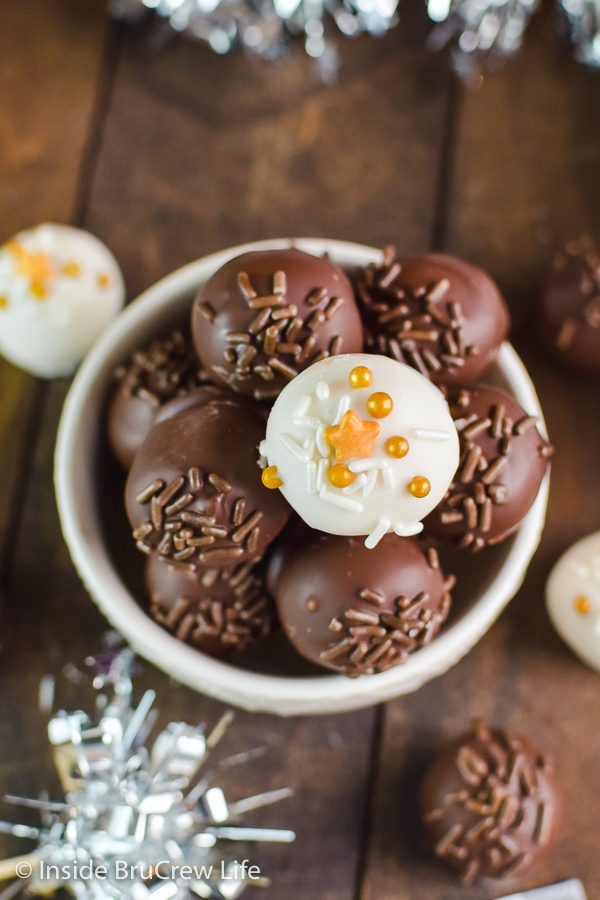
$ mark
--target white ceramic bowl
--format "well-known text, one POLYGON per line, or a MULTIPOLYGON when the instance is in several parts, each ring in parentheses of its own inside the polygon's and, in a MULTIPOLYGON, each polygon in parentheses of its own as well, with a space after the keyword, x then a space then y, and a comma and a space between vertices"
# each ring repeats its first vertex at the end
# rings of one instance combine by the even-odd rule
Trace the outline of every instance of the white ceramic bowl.
MULTIPOLYGON (((181 682, 198 691, 247 710, 289 715, 341 712, 368 706, 413 691, 450 668, 480 639, 519 588, 543 529, 548 491, 548 478, 517 533, 504 543, 475 556, 461 554, 464 568, 457 586, 451 618, 437 640, 415 653, 402 665, 381 674, 354 679, 314 670, 292 675, 284 664, 271 675, 215 660, 178 641, 153 621, 136 601, 122 556, 111 547, 104 516, 99 467, 106 464, 104 412, 114 370, 136 349, 183 318, 197 289, 228 259, 250 250, 295 246, 317 255, 327 252, 341 266, 363 265, 380 258, 380 252, 365 246, 332 240, 300 239, 266 241, 235 247, 199 260, 171 274, 146 291, 115 320, 84 361, 67 396, 59 428, 55 460, 55 484, 62 529, 74 563, 88 591, 112 625, 120 631, 138 653, 181 682)), ((511 346, 503 344, 495 368, 487 379, 507 388, 527 411, 544 421, 536 394, 525 368, 511 346)))

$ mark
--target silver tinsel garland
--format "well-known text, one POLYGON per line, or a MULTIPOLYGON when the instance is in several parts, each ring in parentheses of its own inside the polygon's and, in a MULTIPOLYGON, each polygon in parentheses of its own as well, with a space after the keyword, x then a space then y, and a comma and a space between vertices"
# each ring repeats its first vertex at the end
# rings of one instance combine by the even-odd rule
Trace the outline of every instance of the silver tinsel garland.
MULTIPOLYGON (((218 53, 226 53, 237 47, 266 59, 281 57, 287 50, 290 35, 303 35, 306 52, 316 60, 323 80, 332 81, 336 77, 338 65, 335 43, 327 37, 328 24, 333 22, 344 35, 351 36, 366 32, 376 36, 384 33, 397 23, 398 0, 110 0, 109 11, 114 18, 135 23, 152 12, 172 29, 207 43, 218 53)), ((468 78, 488 66, 519 51, 529 19, 538 5, 538 0, 426 0, 429 16, 437 25, 430 36, 429 45, 433 50, 452 42, 454 68, 461 75, 468 78)), ((576 59, 592 67, 600 67, 600 0, 557 0, 569 29, 576 59)))
POLYGON ((0 879, 17 878, 0 895, 5 900, 24 889, 41 894, 52 893, 57 887, 64 887, 78 900, 186 900, 192 898, 235 900, 248 884, 265 886, 269 881, 260 875, 259 867, 234 853, 240 842, 290 842, 295 838, 292 831, 248 827, 238 824, 241 814, 290 796, 290 789, 277 790, 229 803, 214 778, 225 767, 249 760, 254 752, 238 754, 207 771, 203 768, 233 715, 228 712, 208 735, 203 727, 173 721, 162 730, 151 744, 146 743, 156 721, 153 690, 147 691, 135 707, 132 702, 132 652, 125 648, 115 654, 105 672, 96 676, 94 686, 99 691, 96 715, 92 718, 84 712, 58 713, 49 721, 48 734, 65 798, 59 802, 8 796, 6 802, 40 809, 43 823, 40 828, 1 822, 0 831, 37 841, 36 850, 24 856, 0 862, 0 879), (109 687, 110 698, 103 693, 109 687))

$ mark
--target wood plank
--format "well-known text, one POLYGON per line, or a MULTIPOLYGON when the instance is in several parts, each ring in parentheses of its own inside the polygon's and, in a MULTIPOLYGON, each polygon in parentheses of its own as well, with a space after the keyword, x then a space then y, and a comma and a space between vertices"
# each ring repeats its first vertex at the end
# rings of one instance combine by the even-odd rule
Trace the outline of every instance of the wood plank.
MULTIPOLYGON (((93 111, 105 34, 104 1, 98 0, 82 4, 74 0, 32 0, 27 3, 6 4, 2 11, 2 26, 0 30, 0 152, 0 208, 2 212, 0 244, 21 229, 45 221, 69 222, 76 203, 79 175, 93 111)), ((12 509, 30 453, 27 445, 32 411, 41 397, 34 378, 0 360, 0 464, 3 475, 3 489, 0 493, 0 569, 5 551, 12 509)))
POLYGON ((547 524, 542 544, 530 567, 525 584, 506 612, 474 650, 455 668, 414 695, 387 705, 371 841, 361 900, 480 900, 572 877, 581 878, 590 898, 600 894, 595 798, 600 788, 600 773, 594 763, 600 752, 600 733, 591 726, 590 711, 597 695, 598 676, 584 668, 558 639, 547 618, 543 602, 544 581, 554 560, 572 541, 600 525, 600 498, 592 486, 597 483, 597 448, 600 437, 597 385, 558 370, 536 345, 533 305, 553 240, 600 227, 599 183, 600 137, 597 110, 600 95, 597 77, 575 64, 556 43, 548 18, 534 23, 523 53, 500 73, 486 76, 480 89, 462 92, 457 133, 455 178, 450 187, 450 215, 446 231, 446 248, 486 267, 497 278, 514 312, 514 339, 538 389, 556 451, 547 524), (432 754, 444 741, 458 735, 475 715, 526 734, 553 757, 568 800, 563 840, 544 868, 508 886, 465 888, 427 855, 415 826, 418 783, 432 754))
MULTIPOLYGON (((181 41, 157 56, 149 55, 140 36, 130 35, 120 60, 85 223, 110 245, 123 265, 132 294, 177 266, 204 253, 245 240, 280 234, 313 234, 381 243, 394 239, 406 250, 424 246, 431 231, 448 77, 443 61, 427 55, 422 48, 423 12, 380 42, 367 39, 341 44, 344 71, 339 85, 328 90, 317 82, 308 60, 301 56, 278 68, 238 58, 218 59, 207 50, 181 41)), ((274 880, 274 897, 349 900, 354 897, 364 829, 363 814, 370 771, 374 710, 344 716, 287 720, 240 714, 231 735, 236 750, 266 742, 272 749, 268 758, 232 774, 232 788, 242 793, 283 785, 297 787, 297 796, 278 809, 264 811, 262 820, 296 828, 299 842, 291 848, 261 848, 256 861, 274 880)), ((19 790, 36 792, 41 775, 50 778, 45 742, 32 708, 38 677, 93 652, 104 625, 78 581, 60 537, 50 494, 52 440, 66 387, 61 383, 51 386, 26 498, 12 576, 9 582, 6 667, 0 674, 0 736, 4 738, 5 772, 16 776, 19 790), (23 745, 40 767, 20 768, 23 745)), ((157 671, 149 669, 139 685, 154 684, 170 719, 209 715, 223 708, 171 683, 157 671)), ((76 690, 67 686, 60 697, 67 708, 79 702, 76 690)))
POLYGON ((131 35, 120 63, 87 224, 116 250, 134 294, 162 275, 202 254, 244 241, 287 235, 334 237, 379 245, 393 241, 408 251, 420 248, 430 239, 448 77, 444 61, 423 51, 424 12, 416 7, 401 27, 379 40, 368 37, 339 41, 342 67, 339 82, 331 88, 318 82, 312 61, 300 53, 280 67, 236 56, 220 58, 204 47, 181 40, 152 55, 142 37, 131 35))

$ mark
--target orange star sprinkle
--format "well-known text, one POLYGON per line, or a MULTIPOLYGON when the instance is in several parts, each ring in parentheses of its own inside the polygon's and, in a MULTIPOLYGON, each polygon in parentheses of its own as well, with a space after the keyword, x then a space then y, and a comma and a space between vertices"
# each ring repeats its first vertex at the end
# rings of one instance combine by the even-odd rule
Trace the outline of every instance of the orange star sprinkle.
POLYGON ((336 462, 340 463, 352 458, 360 457, 364 458, 372 455, 374 451, 373 443, 380 431, 379 425, 375 422, 364 421, 352 410, 347 410, 340 424, 329 426, 324 433, 325 439, 335 448, 336 462))
POLYGON ((6 245, 8 250, 13 256, 17 265, 17 274, 23 275, 31 281, 31 290, 38 299, 42 299, 47 293, 47 282, 53 275, 50 255, 43 253, 31 253, 15 240, 6 245))

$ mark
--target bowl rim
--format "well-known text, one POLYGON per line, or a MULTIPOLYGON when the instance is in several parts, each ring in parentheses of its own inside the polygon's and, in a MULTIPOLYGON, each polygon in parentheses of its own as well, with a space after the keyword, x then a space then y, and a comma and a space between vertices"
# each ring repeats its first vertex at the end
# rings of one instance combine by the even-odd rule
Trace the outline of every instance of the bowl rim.
MULTIPOLYGON (((118 350, 149 315, 164 309, 173 300, 195 292, 226 260, 251 250, 280 249, 294 246, 313 254, 329 253, 334 261, 342 265, 362 265, 381 259, 381 251, 361 244, 327 239, 293 238, 253 242, 225 249, 186 265, 152 285, 118 315, 91 350, 75 376, 64 403, 55 448, 54 481, 61 528, 72 559, 85 588, 104 615, 140 655, 178 681, 199 692, 253 712, 266 712, 281 715, 329 714, 363 708, 415 690, 459 661, 485 633, 520 587, 543 530, 550 478, 546 475, 536 499, 515 536, 498 576, 484 591, 470 610, 402 665, 376 675, 355 679, 333 674, 303 678, 264 674, 241 669, 203 654, 165 631, 141 608, 120 579, 85 505, 93 496, 85 486, 85 470, 79 449, 95 401, 104 396, 108 385, 107 370, 123 359, 118 350)), ((539 416, 539 429, 545 432, 543 415, 535 389, 524 366, 512 346, 506 341, 500 349, 496 363, 515 398, 530 414, 539 416)))

